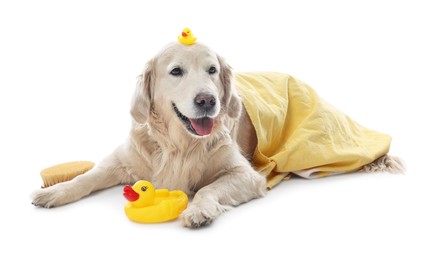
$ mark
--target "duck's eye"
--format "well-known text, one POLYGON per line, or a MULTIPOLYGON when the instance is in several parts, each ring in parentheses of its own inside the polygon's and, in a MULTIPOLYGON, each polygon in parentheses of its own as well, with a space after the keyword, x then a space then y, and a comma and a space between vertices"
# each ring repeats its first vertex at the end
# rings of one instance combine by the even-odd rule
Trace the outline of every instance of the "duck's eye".
POLYGON ((170 72, 171 75, 174 76, 182 76, 183 74, 183 70, 181 68, 177 67, 175 68, 173 68, 170 72))
POLYGON ((148 188, 147 186, 143 186, 142 185, 141 190, 145 192, 148 188))
POLYGON ((211 66, 208 71, 209 74, 212 75, 216 73, 217 71, 216 67, 212 66, 211 66))

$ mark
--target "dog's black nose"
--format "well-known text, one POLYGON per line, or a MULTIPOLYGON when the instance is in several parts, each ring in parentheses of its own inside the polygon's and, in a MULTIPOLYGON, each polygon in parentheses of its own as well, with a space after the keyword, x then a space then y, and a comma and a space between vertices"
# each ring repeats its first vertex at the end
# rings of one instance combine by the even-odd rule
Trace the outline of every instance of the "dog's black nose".
POLYGON ((194 100, 196 106, 200 108, 205 110, 209 110, 213 108, 215 106, 216 102, 215 96, 208 94, 201 93, 197 95, 194 100))

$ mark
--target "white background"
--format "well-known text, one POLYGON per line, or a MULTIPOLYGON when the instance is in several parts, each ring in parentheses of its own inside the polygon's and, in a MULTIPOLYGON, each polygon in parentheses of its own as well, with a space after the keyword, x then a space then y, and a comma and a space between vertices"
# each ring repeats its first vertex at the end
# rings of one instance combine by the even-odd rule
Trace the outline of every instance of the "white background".
POLYGON ((432 96, 434 64, 434 10, 430 1, 256 1, 146 1, 15 1, 0 1, 0 92, 1 212, 0 217, 1 259, 35 258, 40 259, 105 259, 196 259, 236 259, 286 259, 433 259, 433 185, 432 96), (236 71, 275 71, 286 72, 308 83, 323 97, 363 125, 390 134, 393 138, 391 153, 406 160, 408 170, 405 175, 375 174, 356 174, 313 180, 294 179, 283 183, 268 193, 267 197, 243 205, 223 215, 211 227, 195 230, 183 229, 178 220, 163 224, 143 225, 132 223, 124 216, 122 186, 94 194, 76 203, 52 209, 33 208, 29 195, 41 185, 40 170, 51 165, 72 160, 91 160, 96 162, 109 153, 127 137, 130 122, 129 107, 136 78, 146 62, 163 46, 176 38, 184 27, 190 27, 199 40, 223 55, 236 71))

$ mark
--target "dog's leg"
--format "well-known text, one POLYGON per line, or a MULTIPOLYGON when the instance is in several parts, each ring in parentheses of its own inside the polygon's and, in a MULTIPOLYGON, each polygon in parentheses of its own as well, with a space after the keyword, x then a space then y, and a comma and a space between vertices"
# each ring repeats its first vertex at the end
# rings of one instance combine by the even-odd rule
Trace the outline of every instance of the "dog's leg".
POLYGON ((249 166, 240 166, 231 170, 212 183, 204 187, 197 192, 193 200, 188 207, 183 213, 181 219, 183 226, 194 228, 210 224, 217 216, 231 208, 252 199, 264 196, 266 189, 266 182, 264 176, 256 172, 249 166))
POLYGON ((362 171, 367 172, 386 172, 397 173, 401 173, 405 172, 405 168, 406 168, 404 163, 400 158, 392 156, 386 154, 386 155, 383 156, 368 164, 364 166, 363 165, 362 171))
POLYGON ((121 182, 125 182, 125 177, 127 176, 126 171, 119 161, 116 157, 116 153, 109 156, 87 173, 80 175, 70 181, 59 183, 53 186, 38 190, 32 193, 32 203, 36 206, 46 207, 46 208, 63 205, 78 200, 92 192, 120 184, 121 182))

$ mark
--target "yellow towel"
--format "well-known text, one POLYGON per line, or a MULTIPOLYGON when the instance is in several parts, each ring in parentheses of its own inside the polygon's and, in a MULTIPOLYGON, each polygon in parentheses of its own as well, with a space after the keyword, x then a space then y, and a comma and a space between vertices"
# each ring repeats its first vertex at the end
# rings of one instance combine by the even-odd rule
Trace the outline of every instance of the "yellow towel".
POLYGON ((270 73, 240 73, 236 75, 236 86, 254 126, 258 139, 258 144, 252 159, 255 169, 267 176, 267 187, 271 188, 285 178, 289 178, 292 173, 305 178, 317 178, 342 173, 352 172, 358 170, 363 166, 386 154, 389 149, 391 140, 389 136, 366 128, 358 124, 334 107, 319 97, 313 89, 304 83, 286 74, 268 72, 270 73))

